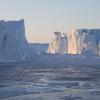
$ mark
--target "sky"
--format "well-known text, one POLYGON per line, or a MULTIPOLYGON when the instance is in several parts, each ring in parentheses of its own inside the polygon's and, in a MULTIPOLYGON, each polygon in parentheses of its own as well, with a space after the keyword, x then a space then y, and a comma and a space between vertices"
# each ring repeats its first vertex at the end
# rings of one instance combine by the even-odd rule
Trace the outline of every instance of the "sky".
POLYGON ((49 43, 51 40, 52 33, 55 31, 66 32, 73 30, 71 29, 82 28, 100 28, 100 0, 0 0, 0 19, 3 20, 17 20, 24 19, 25 21, 26 36, 28 41, 29 42, 36 43, 49 43))

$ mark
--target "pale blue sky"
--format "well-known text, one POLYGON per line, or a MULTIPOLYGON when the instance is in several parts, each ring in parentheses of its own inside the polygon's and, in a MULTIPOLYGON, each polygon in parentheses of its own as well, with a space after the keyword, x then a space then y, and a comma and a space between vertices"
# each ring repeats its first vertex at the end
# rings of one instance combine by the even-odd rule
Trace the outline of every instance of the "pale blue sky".
POLYGON ((50 42, 51 37, 53 32, 56 31, 66 32, 75 28, 100 28, 100 0, 0 0, 0 19, 9 20, 14 20, 25 19, 26 33, 27 33, 26 35, 29 41, 32 42, 50 42))

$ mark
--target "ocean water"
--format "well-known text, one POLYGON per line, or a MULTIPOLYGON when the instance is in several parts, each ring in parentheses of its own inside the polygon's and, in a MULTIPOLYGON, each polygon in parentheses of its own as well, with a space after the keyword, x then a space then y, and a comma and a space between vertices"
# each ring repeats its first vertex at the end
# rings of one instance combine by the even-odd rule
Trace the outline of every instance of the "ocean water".
POLYGON ((49 68, 40 69, 32 66, 32 67, 29 66, 25 67, 21 66, 13 67, 7 66, 5 67, 0 67, 0 100, 100 100, 100 66, 78 66, 66 66, 66 68, 61 68, 61 67, 57 69, 53 68, 49 69, 49 68))

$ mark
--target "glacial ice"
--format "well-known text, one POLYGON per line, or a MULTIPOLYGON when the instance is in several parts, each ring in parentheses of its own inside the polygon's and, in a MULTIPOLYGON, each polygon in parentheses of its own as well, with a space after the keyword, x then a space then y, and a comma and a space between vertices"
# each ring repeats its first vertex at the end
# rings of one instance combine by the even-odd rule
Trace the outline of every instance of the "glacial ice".
POLYGON ((0 61, 20 61, 24 60, 29 57, 33 55, 32 54, 36 55, 34 53, 36 52, 32 51, 31 50, 27 42, 25 35, 25 33, 24 20, 14 21, 7 21, 1 20, 0 23, 0 61))
POLYGON ((64 33, 58 32, 54 32, 53 35, 52 42, 50 44, 47 52, 50 53, 57 53, 66 54, 68 51, 67 44, 68 46, 67 35, 64 33))
POLYGON ((60 32, 54 32, 52 39, 52 41, 49 46, 48 51, 48 53, 58 53, 65 54, 63 53, 70 54, 80 54, 89 56, 92 55, 100 55, 100 29, 78 29, 74 30, 70 31, 72 32, 67 32, 65 35, 65 32, 62 38, 62 33, 60 32))
POLYGON ((18 62, 14 64, 18 64, 21 62, 27 63, 29 65, 34 65, 47 67, 48 66, 56 66, 77 65, 100 65, 100 29, 80 29, 74 30, 70 32, 64 33, 58 32, 54 32, 53 35, 52 40, 48 48, 48 44, 39 44, 35 43, 31 44, 27 42, 25 35, 25 33, 24 20, 14 21, 7 21, 1 20, 0 23, 0 62, 5 62, 3 63, 0 63, 2 66, 3 64, 5 65, 12 64, 12 62, 18 62), (89 57, 93 55, 94 55, 93 57, 89 57), (48 53, 45 52, 47 51, 48 53), (6 62, 6 64, 5 63, 6 62))
POLYGON ((99 55, 99 48, 100 34, 100 29, 78 29, 71 32, 68 32, 67 34, 69 43, 68 46, 68 53, 75 54, 80 54, 91 55, 96 54, 94 55, 99 55))

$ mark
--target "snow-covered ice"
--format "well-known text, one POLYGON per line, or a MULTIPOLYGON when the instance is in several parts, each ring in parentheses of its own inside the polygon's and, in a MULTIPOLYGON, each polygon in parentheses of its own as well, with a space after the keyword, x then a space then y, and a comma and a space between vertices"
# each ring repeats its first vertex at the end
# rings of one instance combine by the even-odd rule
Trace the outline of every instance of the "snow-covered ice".
POLYGON ((37 55, 40 55, 46 53, 47 49, 48 49, 48 45, 50 44, 47 43, 29 43, 30 47, 35 51, 37 55))
POLYGON ((78 29, 67 33, 55 32, 54 32, 52 40, 48 48, 48 44, 32 44, 28 43, 26 39, 25 34, 24 20, 16 21, 2 21, 4 20, 0 21, 0 100, 100 100, 100 46, 100 29, 78 29))
POLYGON ((43 69, 34 69, 34 66, 26 66, 28 67, 21 66, 23 67, 17 66, 18 67, 13 67, 7 66, 9 67, 0 67, 0 100, 100 100, 100 69, 99 65, 98 67, 85 67, 81 66, 77 67, 70 66, 66 66, 66 68, 62 68, 54 69, 56 68, 50 69, 49 68, 43 69))

